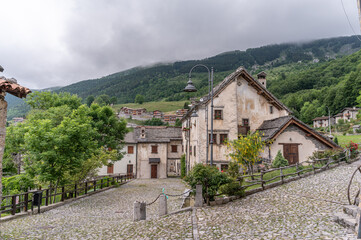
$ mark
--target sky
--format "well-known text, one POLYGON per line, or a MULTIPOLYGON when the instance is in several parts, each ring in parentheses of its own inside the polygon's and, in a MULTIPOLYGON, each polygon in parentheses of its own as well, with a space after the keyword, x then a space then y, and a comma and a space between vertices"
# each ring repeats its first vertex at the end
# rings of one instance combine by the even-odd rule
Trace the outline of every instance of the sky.
MULTIPOLYGON (((0 0, 0 64, 5 70, 1 74, 8 78, 15 77, 19 84, 34 89, 40 89, 57 86, 65 86, 79 81, 98 78, 134 67, 158 63, 207 58, 228 51, 239 50, 271 44, 306 41, 324 38, 354 35, 343 10, 341 0, 102 0, 0 0)), ((357 5, 357 0, 342 0, 347 14, 356 34, 360 33, 357 5)))

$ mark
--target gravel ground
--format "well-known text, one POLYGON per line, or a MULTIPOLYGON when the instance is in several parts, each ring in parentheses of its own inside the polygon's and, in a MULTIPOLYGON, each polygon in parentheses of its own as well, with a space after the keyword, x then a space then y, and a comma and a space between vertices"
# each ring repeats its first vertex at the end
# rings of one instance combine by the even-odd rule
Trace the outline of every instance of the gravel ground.
MULTIPOLYGON (((347 233, 347 230, 332 221, 333 212, 341 211, 343 204, 347 204, 347 185, 352 173, 361 162, 359 161, 349 165, 345 165, 293 182, 220 206, 201 208, 196 210, 197 226, 200 239, 356 239, 353 235, 347 233)), ((69 204, 39 215, 31 216, 0 224, 0 239, 193 239, 192 228, 191 212, 186 212, 161 218, 157 218, 158 202, 147 207, 147 221, 132 222, 133 204, 135 200, 150 202, 154 200, 164 187, 167 194, 180 194, 186 187, 179 179, 166 179, 162 180, 135 180, 118 188, 107 191, 69 204)), ((179 210, 182 200, 172 196, 168 202, 169 212, 179 210)))
MULTIPOLYGON (((178 179, 169 179, 155 180, 135 180, 118 188, 112 189, 72 203, 44 213, 10 221, 1 224, 0 229, 0 239, 152 239, 156 238, 169 239, 179 239, 192 238, 191 213, 187 212, 166 217, 158 218, 158 202, 147 207, 147 221, 132 222, 134 201, 145 201, 148 203, 155 199, 164 187, 166 193, 173 194, 181 194, 187 187, 178 179)), ((168 201, 168 211, 171 212, 180 209, 183 200, 177 197, 170 197, 168 201)))
POLYGON ((222 206, 214 207, 209 207, 197 210, 198 226, 200 239, 355 239, 355 236, 347 233, 347 230, 332 221, 332 217, 334 212, 342 211, 342 204, 348 204, 347 197, 347 186, 353 172, 361 162, 358 161, 350 165, 345 165, 296 181, 271 189, 261 192, 222 206), (331 202, 338 202, 339 204, 331 202))

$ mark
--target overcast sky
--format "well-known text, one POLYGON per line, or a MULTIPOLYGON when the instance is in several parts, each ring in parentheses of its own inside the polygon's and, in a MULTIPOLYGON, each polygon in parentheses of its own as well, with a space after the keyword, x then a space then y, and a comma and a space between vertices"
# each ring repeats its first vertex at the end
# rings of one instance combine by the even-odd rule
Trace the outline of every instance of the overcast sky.
MULTIPOLYGON (((63 86, 83 80, 97 78, 140 65, 147 65, 153 63, 206 58, 226 51, 239 50, 270 44, 300 41, 332 37, 353 35, 342 8, 341 0, 102 0, 0 0, 0 64, 6 69, 2 74, 9 78, 14 76, 21 85, 36 89, 57 86, 63 86)), ((357 34, 360 33, 356 0, 343 0, 346 11, 357 34)))

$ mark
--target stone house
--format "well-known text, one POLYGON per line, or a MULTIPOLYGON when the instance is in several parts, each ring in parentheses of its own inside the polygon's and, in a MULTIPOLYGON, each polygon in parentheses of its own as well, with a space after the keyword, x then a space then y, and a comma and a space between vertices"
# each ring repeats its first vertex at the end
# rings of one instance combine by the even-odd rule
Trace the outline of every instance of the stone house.
MULTIPOLYGON (((351 107, 353 108, 345 108, 339 113, 341 118, 338 119, 343 119, 346 123, 346 121, 350 121, 352 119, 357 119, 357 115, 359 111, 361 108, 351 107)), ((338 123, 338 121, 335 122, 338 123)))
MULTIPOLYGON (((314 128, 327 127, 329 126, 329 117, 327 116, 323 116, 321 117, 317 117, 313 119, 313 126, 314 128)), ((331 123, 332 125, 332 122, 331 123)))
POLYGON ((128 133, 127 133, 124 139, 124 148, 120 151, 124 154, 122 159, 118 161, 117 161, 113 164, 110 163, 108 166, 103 166, 100 170, 99 168, 98 174, 102 176, 105 175, 121 174, 122 175, 128 174, 132 174, 136 177, 136 170, 137 150, 137 146, 134 132, 130 132, 128 133))
MULTIPOLYGON (((294 161, 289 156, 297 155, 298 162, 305 161, 315 151, 327 149, 338 148, 330 140, 316 133, 300 121, 291 116, 292 112, 276 98, 266 89, 266 74, 263 72, 258 75, 258 80, 255 80, 247 71, 242 68, 238 68, 213 89, 214 94, 213 131, 213 163, 220 169, 227 168, 229 160, 227 156, 227 148, 224 143, 225 139, 233 140, 238 138, 240 134, 245 135, 249 131, 253 132, 259 130, 265 132, 267 128, 267 121, 272 120, 278 120, 272 123, 272 128, 278 124, 279 130, 276 134, 272 135, 272 139, 275 143, 270 146, 272 150, 269 152, 266 147, 264 158, 273 159, 279 149, 288 157, 290 162, 294 161), (306 154, 301 154, 297 146, 307 146, 309 149, 306 154), (312 138, 312 141, 308 141, 304 136, 312 138), (284 144, 286 148, 279 147, 284 144)), ((207 146, 209 146, 210 132, 211 104, 210 100, 206 96, 200 99, 182 119, 182 128, 183 148, 186 155, 186 161, 188 170, 197 163, 207 163, 207 155, 210 160, 210 146, 207 153, 207 146), (207 132, 206 121, 207 117, 206 112, 208 112, 209 127, 207 132), (190 117, 195 110, 199 117, 190 117)))

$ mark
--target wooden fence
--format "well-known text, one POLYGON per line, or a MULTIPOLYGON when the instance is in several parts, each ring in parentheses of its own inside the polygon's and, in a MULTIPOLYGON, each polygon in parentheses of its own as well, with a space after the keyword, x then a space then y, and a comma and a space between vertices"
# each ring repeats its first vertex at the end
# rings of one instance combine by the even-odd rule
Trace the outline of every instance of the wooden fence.
POLYGON ((238 180, 242 182, 242 187, 245 191, 245 194, 248 195, 281 185, 307 176, 321 172, 327 169, 335 167, 339 165, 343 162, 351 162, 357 160, 358 156, 353 159, 348 160, 348 156, 344 156, 337 159, 328 158, 318 159, 310 161, 307 161, 284 167, 270 169, 268 170, 262 170, 258 173, 246 175, 241 176, 238 180))
POLYGON ((86 181, 78 184, 74 184, 57 187, 50 187, 46 189, 40 190, 34 190, 19 194, 13 195, 3 196, 1 200, 0 217, 3 215, 14 215, 18 213, 25 212, 29 210, 33 211, 34 206, 38 207, 38 212, 40 212, 41 207, 48 206, 59 202, 63 202, 68 199, 77 198, 81 196, 92 194, 106 188, 110 187, 114 185, 123 184, 134 178, 133 174, 126 175, 114 175, 95 179, 86 181), (39 197, 40 195, 40 199, 36 199, 39 197), (37 201, 40 204, 36 204, 37 201))

